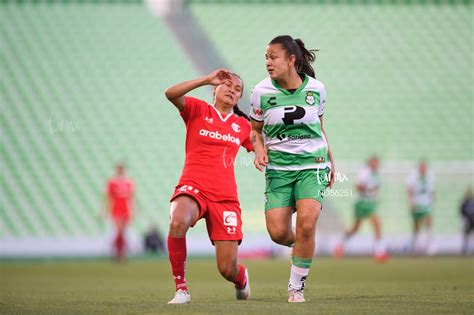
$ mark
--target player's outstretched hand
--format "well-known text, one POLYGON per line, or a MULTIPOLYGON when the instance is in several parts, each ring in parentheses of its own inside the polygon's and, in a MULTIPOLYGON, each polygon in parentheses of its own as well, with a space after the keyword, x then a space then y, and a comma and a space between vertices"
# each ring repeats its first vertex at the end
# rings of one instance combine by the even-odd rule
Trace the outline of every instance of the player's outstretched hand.
POLYGON ((255 152, 256 155, 255 156, 254 164, 257 169, 262 172, 267 165, 268 163, 268 156, 266 152, 255 152))
POLYGON ((207 80, 209 84, 216 86, 222 84, 227 80, 231 80, 231 72, 226 69, 222 68, 212 72, 207 76, 207 80))

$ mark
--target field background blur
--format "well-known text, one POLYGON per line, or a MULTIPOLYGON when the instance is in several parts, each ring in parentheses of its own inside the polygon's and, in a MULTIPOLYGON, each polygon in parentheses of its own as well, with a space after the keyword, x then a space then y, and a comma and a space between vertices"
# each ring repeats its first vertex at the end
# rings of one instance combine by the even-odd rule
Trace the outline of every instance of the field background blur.
MULTIPOLYGON (((112 228, 97 217, 102 208, 106 180, 113 175, 115 162, 124 161, 137 187, 137 212, 129 232, 131 251, 136 254, 141 253, 141 236, 154 223, 166 234, 169 199, 183 167, 185 130, 177 111, 164 97, 164 89, 175 83, 205 74, 205 70, 224 65, 242 76, 246 93, 239 105, 248 113, 250 90, 266 76, 264 54, 267 43, 276 35, 287 34, 303 39, 307 47, 317 49, 316 73, 327 89, 325 125, 337 168, 349 180, 340 180, 326 199, 318 233, 318 253, 327 254, 353 216, 352 207, 356 197, 354 186, 357 172, 370 154, 378 154, 381 159, 383 182, 379 210, 389 250, 404 253, 409 242, 411 223, 405 192, 405 180, 420 158, 426 159, 435 177, 437 194, 434 209, 434 234, 440 253, 454 253, 460 251, 461 229, 459 206, 466 188, 474 183, 473 131, 473 1, 414 0, 217 1, 96 1, 0 1, 2 132, 0 255, 6 257, 31 256, 98 256, 108 254, 112 235, 112 228), (202 37, 201 45, 190 45, 202 37)), ((263 211, 264 176, 253 168, 253 156, 241 151, 235 164, 244 224, 243 252, 275 249, 266 233, 263 211)), ((191 254, 207 254, 213 252, 202 221, 190 233, 188 247, 191 254)), ((352 243, 348 252, 369 253, 371 246, 371 230, 366 226, 352 243)), ((212 103, 212 90, 202 87, 191 94, 212 103)))

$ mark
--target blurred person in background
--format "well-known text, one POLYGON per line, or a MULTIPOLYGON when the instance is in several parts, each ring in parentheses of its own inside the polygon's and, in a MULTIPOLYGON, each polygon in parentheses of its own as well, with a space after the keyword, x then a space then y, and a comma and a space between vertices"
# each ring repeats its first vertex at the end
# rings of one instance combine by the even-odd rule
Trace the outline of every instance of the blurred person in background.
POLYGON ((127 257, 126 248, 127 248, 126 235, 126 229, 132 217, 133 209, 134 184, 132 180, 126 177, 124 164, 118 163, 116 166, 116 173, 114 177, 109 180, 106 186, 106 210, 111 217, 115 228, 115 235, 113 243, 115 257, 118 262, 126 261, 127 257))
POLYGON ((321 210, 324 190, 332 186, 334 179, 334 163, 323 125, 323 117, 326 93, 323 83, 316 79, 314 70, 311 65, 315 59, 315 52, 306 49, 302 39, 293 39, 290 35, 276 36, 267 46, 265 55, 268 77, 255 86, 251 98, 252 138, 256 155, 254 163, 257 169, 263 171, 266 167, 265 214, 267 229, 273 241, 284 246, 293 247, 288 292, 288 302, 304 302, 304 288, 314 256, 316 224, 321 210), (296 231, 292 227, 292 215, 296 211, 296 231))
POLYGON ((469 187, 466 192, 462 203, 460 209, 460 213, 463 220, 463 235, 462 252, 465 256, 468 252, 469 248, 469 238, 471 233, 474 232, 474 193, 472 187, 469 187))
POLYGON ((386 261, 389 257, 387 252, 385 243, 382 237, 381 222, 380 218, 377 213, 377 206, 379 190, 381 185, 381 181, 379 169, 379 158, 376 156, 371 156, 367 162, 367 166, 360 171, 357 178, 356 188, 359 195, 358 199, 355 204, 355 214, 354 221, 350 229, 346 230, 342 240, 337 244, 333 255, 338 258, 343 257, 346 244, 359 229, 363 221, 367 219, 371 222, 373 229, 375 238, 374 257, 377 261, 382 262, 386 261))
POLYGON ((432 217, 432 210, 435 193, 434 186, 434 176, 428 171, 426 161, 420 160, 417 167, 410 175, 407 180, 407 193, 410 211, 413 221, 413 235, 410 247, 411 254, 414 255, 424 252, 428 254, 434 254, 435 250, 436 250, 435 245, 432 241, 432 231, 431 231, 433 222, 432 217), (421 244, 420 239, 421 229, 424 227, 426 231, 426 241, 423 247, 421 244))
POLYGON ((163 253, 165 252, 165 245, 163 239, 159 230, 157 226, 153 225, 148 231, 144 236, 144 248, 146 253, 154 254, 163 253))
POLYGON ((243 239, 241 213, 234 172, 234 161, 240 147, 244 147, 249 151, 253 150, 250 140, 250 124, 246 115, 239 110, 237 103, 242 96, 244 85, 239 76, 224 69, 219 69, 205 76, 171 86, 165 93, 167 98, 178 110, 186 126, 186 155, 184 168, 180 180, 170 201, 170 221, 168 239, 168 252, 176 290, 174 298, 167 304, 182 304, 189 303, 191 298, 185 278, 185 269, 187 253, 186 244, 186 233, 200 218, 205 218, 209 237, 215 247, 218 270, 223 277, 235 285, 237 299, 241 300, 250 298, 248 270, 244 265, 238 263, 237 254, 239 245, 243 239), (196 88, 209 85, 214 86, 214 105, 201 100, 185 95, 196 88))

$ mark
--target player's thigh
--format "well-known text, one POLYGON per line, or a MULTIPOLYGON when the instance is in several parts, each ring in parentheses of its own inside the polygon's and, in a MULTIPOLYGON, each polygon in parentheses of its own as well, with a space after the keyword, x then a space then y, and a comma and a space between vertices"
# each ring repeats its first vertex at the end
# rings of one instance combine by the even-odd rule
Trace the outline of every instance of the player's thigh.
POLYGON ((188 226, 194 225, 199 216, 200 208, 197 201, 193 197, 186 195, 179 195, 171 201, 170 208, 170 221, 173 223, 179 223, 188 226))
POLYGON ((418 232, 420 229, 421 225, 421 221, 415 212, 413 215, 412 213, 413 223, 413 228, 415 233, 419 233, 418 232))
POLYGON ((427 228, 431 228, 433 220, 432 217, 431 213, 427 214, 427 215, 425 219, 425 224, 427 228))
MULTIPOLYGON (((312 199, 318 202, 319 205, 321 205, 324 197, 324 192, 327 188, 329 176, 329 169, 325 169, 321 170, 317 169, 311 169, 307 170, 302 170, 297 172, 297 177, 294 186, 294 197, 296 201, 307 199, 312 199)), ((300 206, 316 208, 315 203, 313 203, 309 201, 305 201, 300 206)), ((298 206, 297 207, 297 211, 299 211, 298 206)))
POLYGON ((243 237, 242 230, 242 222, 240 205, 238 201, 214 201, 208 200, 207 205, 208 206, 206 216, 205 215, 207 229, 210 240, 214 244, 215 241, 236 241, 240 244, 243 237))
POLYGON ((302 232, 312 230, 314 230, 321 210, 321 204, 318 200, 310 198, 303 198, 305 199, 300 199, 296 201, 297 214, 296 217, 296 229, 297 233, 302 230, 302 232))
POLYGON ((292 221, 293 207, 286 206, 288 207, 283 207, 273 208, 265 212, 265 217, 267 229, 270 234, 275 236, 280 235, 286 235, 291 233, 292 225, 292 221))
POLYGON ((296 177, 296 173, 288 171, 280 171, 270 170, 265 175, 266 179, 265 198, 265 212, 278 208, 295 207, 294 190, 294 184, 296 177))

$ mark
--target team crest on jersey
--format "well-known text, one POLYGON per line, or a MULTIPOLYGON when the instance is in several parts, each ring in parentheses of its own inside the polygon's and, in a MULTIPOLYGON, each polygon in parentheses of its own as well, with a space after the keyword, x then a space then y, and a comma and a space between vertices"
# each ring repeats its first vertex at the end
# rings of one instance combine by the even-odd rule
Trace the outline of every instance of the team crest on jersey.
POLYGON ((207 117, 205 117, 205 120, 209 123, 213 123, 213 118, 207 117))
POLYGON ((235 123, 232 123, 231 127, 232 127, 235 132, 240 132, 240 130, 241 130, 239 125, 235 123))
POLYGON ((306 103, 310 105, 314 105, 316 102, 314 95, 313 96, 314 92, 312 91, 307 91, 306 93, 306 97, 305 99, 306 103))
POLYGON ((259 109, 253 107, 252 109, 254 114, 260 116, 262 115, 262 111, 259 109))

